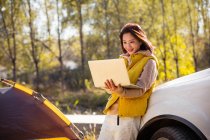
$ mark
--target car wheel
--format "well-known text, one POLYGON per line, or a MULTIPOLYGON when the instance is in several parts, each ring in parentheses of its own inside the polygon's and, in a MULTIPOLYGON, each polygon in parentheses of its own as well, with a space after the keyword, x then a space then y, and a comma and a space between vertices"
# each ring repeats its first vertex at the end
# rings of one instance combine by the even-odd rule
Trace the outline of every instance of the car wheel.
POLYGON ((169 126, 171 127, 164 127, 159 129, 152 135, 151 140, 193 140, 194 138, 190 132, 188 130, 181 127, 169 126))

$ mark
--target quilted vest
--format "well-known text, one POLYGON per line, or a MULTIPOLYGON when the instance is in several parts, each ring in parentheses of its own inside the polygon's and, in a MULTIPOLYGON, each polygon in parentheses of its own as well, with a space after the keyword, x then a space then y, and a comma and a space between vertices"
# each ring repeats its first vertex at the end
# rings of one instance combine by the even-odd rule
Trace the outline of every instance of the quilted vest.
MULTIPOLYGON (((145 113, 147 108, 148 100, 152 92, 155 85, 155 82, 154 82, 151 87, 151 88, 147 90, 143 96, 136 98, 129 98, 121 97, 114 93, 113 92, 111 96, 109 99, 103 112, 104 113, 106 114, 110 107, 119 99, 118 110, 118 115, 121 117, 128 117, 143 116, 145 113)), ((137 54, 133 54, 130 56, 131 62, 132 63, 128 65, 129 61, 125 58, 124 58, 130 80, 132 84, 136 84, 139 77, 142 72, 145 65, 149 59, 154 59, 158 67, 158 62, 155 56, 144 56, 143 54, 139 53, 137 54)))

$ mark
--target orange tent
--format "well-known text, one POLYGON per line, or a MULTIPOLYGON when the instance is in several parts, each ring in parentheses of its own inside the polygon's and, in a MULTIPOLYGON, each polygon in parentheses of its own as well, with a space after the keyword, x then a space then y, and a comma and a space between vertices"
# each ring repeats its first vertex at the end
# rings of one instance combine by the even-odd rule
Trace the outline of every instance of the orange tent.
POLYGON ((2 82, 10 86, 10 87, 1 88, 0 91, 0 139, 9 140, 40 139, 64 139, 77 140, 82 139, 83 134, 79 130, 78 128, 65 117, 63 113, 41 94, 34 91, 21 85, 5 79, 1 79, 1 83, 2 82))

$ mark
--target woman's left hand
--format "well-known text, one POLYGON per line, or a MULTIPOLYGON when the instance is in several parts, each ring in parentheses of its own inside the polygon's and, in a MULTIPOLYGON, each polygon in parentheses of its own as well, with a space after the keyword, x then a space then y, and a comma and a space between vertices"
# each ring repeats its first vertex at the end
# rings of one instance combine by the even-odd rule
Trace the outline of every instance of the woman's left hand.
POLYGON ((105 88, 110 91, 115 93, 122 94, 124 90, 122 86, 119 84, 117 87, 111 78, 110 80, 106 80, 105 84, 105 88))

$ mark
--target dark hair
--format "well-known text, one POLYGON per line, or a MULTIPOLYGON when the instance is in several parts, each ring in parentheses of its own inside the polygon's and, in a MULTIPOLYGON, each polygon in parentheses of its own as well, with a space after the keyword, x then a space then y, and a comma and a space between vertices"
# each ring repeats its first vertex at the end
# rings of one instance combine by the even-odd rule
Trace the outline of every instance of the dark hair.
POLYGON ((145 33, 139 25, 135 23, 127 23, 121 30, 119 37, 120 37, 121 45, 123 52, 124 53, 128 52, 124 49, 123 44, 123 35, 126 33, 130 33, 137 39, 142 42, 142 44, 139 49, 140 50, 149 50, 151 52, 153 51, 154 47, 151 42, 147 39, 147 37, 145 33))

